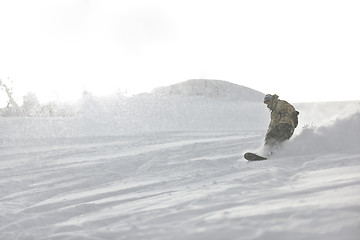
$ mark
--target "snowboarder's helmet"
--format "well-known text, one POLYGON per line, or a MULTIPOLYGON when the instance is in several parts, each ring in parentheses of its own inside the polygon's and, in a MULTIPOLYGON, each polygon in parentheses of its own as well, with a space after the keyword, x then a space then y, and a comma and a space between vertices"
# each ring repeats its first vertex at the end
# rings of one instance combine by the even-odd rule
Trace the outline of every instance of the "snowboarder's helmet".
POLYGON ((266 95, 265 95, 264 99, 264 103, 266 103, 273 100, 274 97, 272 96, 274 95, 268 94, 266 95))

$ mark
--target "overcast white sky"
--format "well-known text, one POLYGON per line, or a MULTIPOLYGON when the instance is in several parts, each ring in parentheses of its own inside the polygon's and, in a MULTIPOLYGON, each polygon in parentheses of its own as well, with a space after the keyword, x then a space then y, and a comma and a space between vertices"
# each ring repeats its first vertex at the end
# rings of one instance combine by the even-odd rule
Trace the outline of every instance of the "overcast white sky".
POLYGON ((350 100, 360 100, 359 88, 360 70, 360 0, 303 0, 299 1, 285 0, 180 0, 0 0, 0 78, 4 81, 13 81, 14 92, 19 96, 30 91, 36 93, 41 101, 58 99, 65 100, 76 100, 84 89, 102 96, 119 90, 138 93, 158 87, 196 78, 225 80, 252 88, 265 93, 277 93, 281 98, 292 102, 350 100))

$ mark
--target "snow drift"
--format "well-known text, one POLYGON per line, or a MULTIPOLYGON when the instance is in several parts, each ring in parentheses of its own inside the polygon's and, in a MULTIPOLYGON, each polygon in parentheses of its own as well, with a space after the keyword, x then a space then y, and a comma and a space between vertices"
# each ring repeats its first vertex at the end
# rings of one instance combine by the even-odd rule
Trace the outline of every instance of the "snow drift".
POLYGON ((285 145, 282 155, 298 155, 319 153, 323 154, 336 153, 360 153, 360 111, 343 118, 339 118, 330 124, 317 127, 313 126, 308 126, 303 128, 302 131, 289 142, 285 145))

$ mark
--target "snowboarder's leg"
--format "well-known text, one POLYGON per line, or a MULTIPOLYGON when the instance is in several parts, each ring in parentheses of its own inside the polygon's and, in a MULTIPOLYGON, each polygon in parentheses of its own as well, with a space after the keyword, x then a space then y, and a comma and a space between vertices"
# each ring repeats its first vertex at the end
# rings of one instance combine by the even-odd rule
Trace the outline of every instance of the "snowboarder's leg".
POLYGON ((284 123, 279 123, 269 132, 267 134, 265 140, 265 145, 269 150, 270 154, 276 150, 276 149, 281 147, 281 143, 291 138, 292 134, 293 136, 294 129, 290 124, 284 123))
POLYGON ((284 123, 279 123, 266 135, 265 142, 270 142, 268 143, 275 142, 282 142, 289 139, 293 135, 294 129, 290 124, 284 123))

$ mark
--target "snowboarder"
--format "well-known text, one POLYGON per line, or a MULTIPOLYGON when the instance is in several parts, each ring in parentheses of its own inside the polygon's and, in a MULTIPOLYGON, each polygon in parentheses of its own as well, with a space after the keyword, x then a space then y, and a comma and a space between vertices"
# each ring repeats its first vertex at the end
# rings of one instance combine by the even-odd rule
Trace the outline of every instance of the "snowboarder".
POLYGON ((271 119, 265 139, 265 145, 271 148, 285 141, 286 140, 290 139, 293 134, 294 130, 298 124, 298 116, 299 112, 295 110, 293 106, 287 102, 278 98, 280 96, 276 95, 267 94, 264 98, 264 102, 271 111, 271 119))
POLYGON ((278 99, 278 95, 267 94, 264 98, 264 102, 271 111, 271 119, 268 130, 266 134, 265 141, 265 151, 260 155, 251 152, 247 152, 244 154, 244 158, 249 161, 257 161, 266 160, 273 152, 275 147, 279 148, 284 141, 290 139, 293 134, 294 130, 298 124, 298 118, 299 112, 295 110, 293 106, 287 102, 283 100, 278 99))

